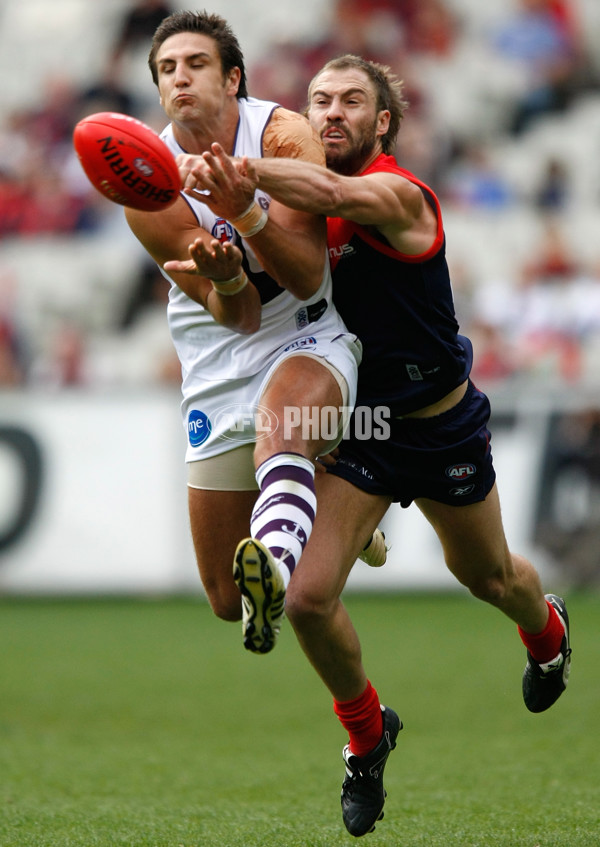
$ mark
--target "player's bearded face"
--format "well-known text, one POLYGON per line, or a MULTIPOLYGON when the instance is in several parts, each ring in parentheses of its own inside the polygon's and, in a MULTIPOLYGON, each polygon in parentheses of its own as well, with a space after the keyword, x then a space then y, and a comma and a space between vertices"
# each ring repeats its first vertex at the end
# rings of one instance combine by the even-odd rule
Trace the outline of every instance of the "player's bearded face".
MULTIPOLYGON (((360 171, 365 161, 371 154, 375 146, 377 137, 377 118, 366 117, 352 127, 340 121, 339 126, 345 137, 345 143, 328 143, 327 137, 323 137, 327 167, 336 172, 343 175, 351 175, 360 171)), ((327 127, 331 128, 337 126, 338 122, 331 122, 327 127)))

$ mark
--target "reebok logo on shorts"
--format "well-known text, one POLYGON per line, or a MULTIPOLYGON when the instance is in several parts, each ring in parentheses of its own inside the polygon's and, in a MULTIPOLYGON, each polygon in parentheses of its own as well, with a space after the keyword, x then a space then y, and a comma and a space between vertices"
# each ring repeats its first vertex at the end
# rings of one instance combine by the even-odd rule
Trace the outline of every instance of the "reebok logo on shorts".
POLYGON ((475 487, 474 483, 466 486, 461 487, 457 487, 450 490, 450 495, 459 497, 464 496, 471 493, 475 487))

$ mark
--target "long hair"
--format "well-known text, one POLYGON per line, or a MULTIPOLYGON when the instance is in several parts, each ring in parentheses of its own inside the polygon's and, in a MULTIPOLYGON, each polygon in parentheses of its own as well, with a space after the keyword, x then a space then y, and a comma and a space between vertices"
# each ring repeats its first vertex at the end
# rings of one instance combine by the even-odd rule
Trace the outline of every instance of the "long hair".
POLYGON ((393 153, 402 118, 409 105, 403 94, 403 82, 393 73, 389 67, 352 54, 346 54, 328 61, 315 76, 309 85, 308 96, 308 104, 305 111, 309 112, 312 93, 317 80, 322 73, 329 70, 344 70, 350 68, 355 68, 365 73, 373 84, 376 94, 377 101, 376 106, 377 111, 388 110, 390 114, 390 121, 387 133, 381 138, 382 150, 385 154, 393 153))
POLYGON ((218 15, 201 12, 182 11, 174 13, 163 20, 154 33, 148 59, 148 63, 154 83, 158 86, 158 74, 156 62, 156 56, 159 49, 166 39, 174 35, 184 32, 198 33, 212 38, 216 43, 220 57, 224 77, 234 66, 240 69, 240 82, 236 97, 240 98, 248 96, 246 74, 243 54, 236 36, 225 19, 218 15))

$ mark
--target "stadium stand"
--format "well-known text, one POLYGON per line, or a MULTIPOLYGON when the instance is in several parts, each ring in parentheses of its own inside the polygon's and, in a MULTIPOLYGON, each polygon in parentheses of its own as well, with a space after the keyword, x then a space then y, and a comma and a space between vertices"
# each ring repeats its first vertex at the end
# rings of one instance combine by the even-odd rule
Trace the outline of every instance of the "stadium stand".
MULTIPOLYGON (((521 297, 522 272, 542 243, 550 216, 580 261, 576 274, 562 284, 595 309, 600 285, 600 159, 600 4, 595 0, 447 0, 416 4, 387 2, 317 2, 264 4, 240 0, 210 3, 210 9, 227 17, 239 35, 247 58, 251 89, 257 96, 289 98, 285 104, 299 109, 308 77, 326 50, 362 46, 376 59, 391 61, 406 81, 413 105, 400 135, 399 156, 405 164, 431 183, 443 200, 450 264, 463 281, 457 300, 466 331, 490 320, 489 291, 501 291, 504 301, 521 297), (514 116, 530 92, 531 72, 513 54, 496 49, 498 37, 525 7, 553 15, 565 34, 572 59, 567 96, 534 114, 515 132, 514 116), (550 207, 540 207, 539 192, 550 172, 561 174, 560 198, 550 207), (357 25, 363 41, 343 41, 340 32, 357 39, 357 25), (394 20, 394 26, 382 29, 381 22, 394 20), (444 19, 443 32, 433 24, 444 19)), ((155 379, 156 363, 144 374, 143 363, 152 344, 164 345, 167 323, 147 317, 164 309, 161 299, 144 303, 145 331, 131 332, 137 316, 131 313, 128 330, 123 328, 123 315, 134 304, 145 257, 123 222, 122 210, 101 199, 88 185, 71 150, 70 133, 78 116, 104 108, 126 108, 158 128, 163 124, 146 67, 147 43, 120 44, 123 24, 135 4, 117 0, 89 4, 86 0, 4 0, 0 8, 0 74, 9 83, 0 87, 0 276, 14 293, 0 308, 0 317, 17 325, 26 352, 23 380, 35 379, 57 333, 67 327, 80 333, 86 355, 96 360, 87 370, 101 382, 155 379), (106 362, 130 357, 131 367, 106 366, 106 362)), ((571 332, 582 353, 578 379, 597 381, 600 319, 571 332)), ((558 366, 547 375, 562 380, 558 366)), ((523 373, 531 373, 530 363, 522 363, 523 373)), ((499 319, 495 329, 508 331, 499 319)))

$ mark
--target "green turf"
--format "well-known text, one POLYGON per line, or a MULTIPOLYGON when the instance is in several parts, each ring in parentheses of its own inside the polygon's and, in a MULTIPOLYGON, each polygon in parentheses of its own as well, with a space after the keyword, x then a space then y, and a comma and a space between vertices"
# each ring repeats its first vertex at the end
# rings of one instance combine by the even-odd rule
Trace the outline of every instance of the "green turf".
MULTIPOLYGON (((203 601, 192 599, 153 601, 33 601, 5 598, 0 604, 0 847, 334 847, 356 843, 343 829, 339 805, 344 733, 333 715, 330 698, 300 652, 287 624, 277 649, 269 656, 253 656, 242 650, 239 626, 216 621, 203 601)), ((383 701, 397 709, 406 724, 386 771, 386 817, 362 843, 388 847, 596 847, 600 842, 600 760, 597 728, 600 702, 599 596, 569 597, 575 651, 570 689, 554 708, 541 715, 530 715, 521 702, 520 683, 524 654, 513 626, 500 613, 464 595, 401 595, 349 596, 347 603, 361 633, 367 670, 383 701)))

